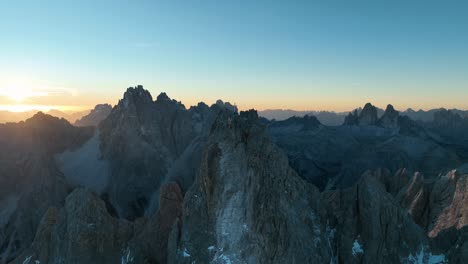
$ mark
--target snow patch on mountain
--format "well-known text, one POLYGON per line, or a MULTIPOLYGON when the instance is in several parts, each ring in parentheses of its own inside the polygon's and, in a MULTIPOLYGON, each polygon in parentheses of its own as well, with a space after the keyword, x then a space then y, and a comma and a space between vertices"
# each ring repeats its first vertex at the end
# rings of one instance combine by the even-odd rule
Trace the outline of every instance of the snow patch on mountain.
POLYGON ((358 240, 355 240, 353 243, 352 252, 353 256, 357 256, 359 254, 363 254, 364 252, 364 251, 361 244, 360 244, 358 240))
POLYGON ((124 251, 123 249, 123 255, 121 257, 121 264, 128 264, 133 263, 134 258, 131 252, 130 248, 127 247, 124 251))
POLYGON ((438 255, 433 255, 432 252, 427 252, 425 247, 421 246, 421 247, 420 251, 415 253, 414 255, 412 254, 409 255, 406 261, 402 262, 404 263, 411 264, 439 264, 446 263, 445 255, 442 254, 438 255))

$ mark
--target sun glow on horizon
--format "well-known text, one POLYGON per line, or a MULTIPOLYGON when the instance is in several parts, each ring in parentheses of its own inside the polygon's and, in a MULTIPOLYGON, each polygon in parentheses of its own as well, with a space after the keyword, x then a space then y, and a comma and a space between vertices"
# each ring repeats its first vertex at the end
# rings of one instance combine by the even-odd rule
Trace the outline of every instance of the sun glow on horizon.
POLYGON ((24 100, 28 98, 35 97, 47 96, 48 94, 45 92, 35 91, 30 89, 26 89, 18 87, 14 87, 12 88, 8 88, 4 91, 0 92, 0 95, 6 96, 7 97, 14 101, 19 103, 24 101, 24 100))
POLYGON ((0 111, 17 112, 39 111, 47 112, 52 110, 56 110, 68 112, 75 112, 87 110, 94 108, 91 106, 80 106, 58 105, 48 105, 26 104, 0 104, 0 111))

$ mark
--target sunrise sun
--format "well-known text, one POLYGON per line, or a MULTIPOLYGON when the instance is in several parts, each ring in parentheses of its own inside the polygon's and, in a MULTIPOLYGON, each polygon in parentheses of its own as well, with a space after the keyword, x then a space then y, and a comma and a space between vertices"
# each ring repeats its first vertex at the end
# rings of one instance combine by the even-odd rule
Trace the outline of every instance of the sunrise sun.
POLYGON ((33 97, 38 97, 47 96, 47 93, 42 91, 35 90, 35 89, 31 87, 32 85, 27 83, 23 81, 16 81, 14 82, 10 82, 2 87, 0 87, 0 96, 5 97, 16 103, 21 103, 25 101, 27 99, 33 97))

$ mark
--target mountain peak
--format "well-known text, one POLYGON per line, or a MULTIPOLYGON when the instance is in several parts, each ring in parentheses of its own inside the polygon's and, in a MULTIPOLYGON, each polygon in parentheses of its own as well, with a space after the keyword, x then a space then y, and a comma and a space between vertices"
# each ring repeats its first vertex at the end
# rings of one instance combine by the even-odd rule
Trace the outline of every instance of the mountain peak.
POLYGON ((78 120, 73 124, 76 126, 96 126, 110 114, 112 110, 112 106, 109 104, 99 104, 95 106, 95 107, 90 113, 84 116, 78 120))
POLYGON ((100 111, 112 109, 112 106, 109 104, 97 104, 92 111, 100 111))
POLYGON ((25 124, 33 126, 38 126, 36 125, 42 126, 46 126, 46 124, 58 123, 63 124, 69 125, 69 122, 62 118, 60 118, 44 113, 41 111, 39 111, 29 119, 25 120, 25 124))
POLYGON ((359 116, 359 125, 375 125, 377 121, 378 117, 377 116, 377 108, 370 103, 366 103, 359 116))
POLYGON ((386 108, 385 112, 395 112, 395 110, 393 106, 394 105, 388 104, 386 108))
POLYGON ((169 101, 171 100, 165 92, 161 92, 157 97, 156 101, 169 101))
POLYGON ((138 85, 135 87, 129 87, 124 94, 124 98, 119 101, 119 106, 124 106, 122 107, 127 108, 132 104, 145 104, 152 103, 153 101, 152 97, 149 91, 145 90, 142 85, 138 85))
POLYGON ((258 114, 256 110, 252 109, 245 111, 241 111, 240 113, 240 117, 246 120, 253 122, 257 120, 258 118, 258 114))
POLYGON ((358 125, 358 123, 359 119, 357 110, 356 109, 352 112, 351 112, 345 117, 344 122, 343 124, 346 125, 350 125, 350 126, 354 125, 358 125))
POLYGON ((220 99, 218 99, 214 105, 222 109, 226 109, 232 112, 237 113, 238 111, 237 106, 232 104, 228 102, 224 102, 220 99))
POLYGON ((399 112, 395 110, 393 106, 390 104, 388 104, 386 109, 383 115, 379 121, 379 123, 382 127, 391 128, 396 128, 400 125, 398 124, 399 118, 399 112))

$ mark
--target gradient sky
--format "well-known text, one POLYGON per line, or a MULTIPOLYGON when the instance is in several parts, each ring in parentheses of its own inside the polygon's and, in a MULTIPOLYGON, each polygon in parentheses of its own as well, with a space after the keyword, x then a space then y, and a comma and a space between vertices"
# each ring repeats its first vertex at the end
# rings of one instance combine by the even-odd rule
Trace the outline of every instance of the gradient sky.
POLYGON ((142 83, 155 97, 162 91, 189 106, 201 101, 211 103, 219 98, 235 103, 241 108, 287 108, 301 110, 349 110, 362 105, 368 101, 382 107, 391 102, 400 110, 409 107, 425 109, 439 107, 468 109, 468 1, 358 1, 170 1, 118 0, 42 1, 0 0, 0 109, 22 104, 69 109, 85 108, 104 102, 115 104, 127 87, 142 83))

